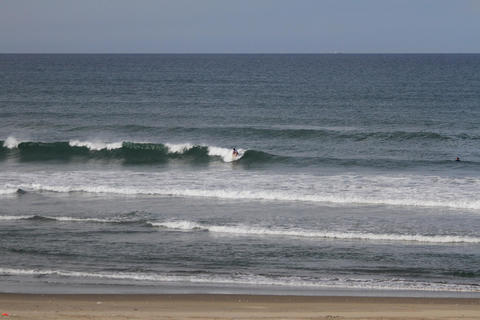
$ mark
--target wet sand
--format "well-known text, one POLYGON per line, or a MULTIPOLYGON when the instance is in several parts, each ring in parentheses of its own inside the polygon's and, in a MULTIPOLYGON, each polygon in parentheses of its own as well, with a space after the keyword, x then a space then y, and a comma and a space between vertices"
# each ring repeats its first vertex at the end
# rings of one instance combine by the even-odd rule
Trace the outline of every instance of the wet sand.
POLYGON ((8 316, 0 316, 1 319, 135 319, 331 319, 480 319, 480 299, 458 298, 435 298, 337 297, 285 296, 239 295, 185 294, 173 295, 140 295, 68 294, 60 295, 44 294, 0 294, 0 315, 7 312, 8 316))

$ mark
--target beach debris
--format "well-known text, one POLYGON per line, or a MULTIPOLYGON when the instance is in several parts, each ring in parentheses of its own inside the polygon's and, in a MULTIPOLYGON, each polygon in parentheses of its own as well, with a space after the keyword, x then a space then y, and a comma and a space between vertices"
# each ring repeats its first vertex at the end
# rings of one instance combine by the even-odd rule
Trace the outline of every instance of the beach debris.
POLYGON ((8 317, 10 315, 7 313, 2 313, 2 316, 8 317))

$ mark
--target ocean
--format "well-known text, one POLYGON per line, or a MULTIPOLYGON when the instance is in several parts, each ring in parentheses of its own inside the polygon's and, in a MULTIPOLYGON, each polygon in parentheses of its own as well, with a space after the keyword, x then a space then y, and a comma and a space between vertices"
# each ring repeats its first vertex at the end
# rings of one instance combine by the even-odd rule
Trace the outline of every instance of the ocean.
POLYGON ((170 55, 2 54, 0 64, 0 292, 55 293, 260 293, 322 295, 355 295, 480 296, 480 55, 435 54, 341 54, 297 55, 174 54, 170 55), (236 158, 231 154, 234 147, 240 152, 236 158))

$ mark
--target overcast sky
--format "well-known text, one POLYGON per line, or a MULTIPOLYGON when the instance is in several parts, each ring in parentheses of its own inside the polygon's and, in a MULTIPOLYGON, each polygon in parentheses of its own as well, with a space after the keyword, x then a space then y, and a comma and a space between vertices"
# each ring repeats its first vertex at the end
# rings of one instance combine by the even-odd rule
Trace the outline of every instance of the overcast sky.
POLYGON ((428 52, 480 53, 480 0, 235 0, 14 0, 0 0, 0 53, 7 53, 185 53, 329 53, 334 52, 357 53, 393 53, 428 52))

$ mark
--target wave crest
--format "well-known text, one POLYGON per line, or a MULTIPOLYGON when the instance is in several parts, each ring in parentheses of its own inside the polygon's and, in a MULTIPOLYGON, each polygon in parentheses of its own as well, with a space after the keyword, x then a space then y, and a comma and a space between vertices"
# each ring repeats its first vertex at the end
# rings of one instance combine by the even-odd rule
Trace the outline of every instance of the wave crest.
POLYGON ((13 137, 8 137, 2 144, 3 149, 2 154, 20 158, 22 160, 28 161, 90 159, 101 159, 106 160, 113 159, 122 160, 126 163, 160 163, 174 159, 187 159, 193 161, 205 161, 219 159, 225 162, 231 162, 239 160, 244 156, 246 150, 242 149, 238 149, 239 155, 234 157, 231 148, 226 148, 207 145, 202 145, 187 143, 182 144, 164 143, 150 143, 125 141, 119 142, 85 141, 75 140, 51 142, 33 142, 29 141, 21 142, 13 137))
POLYGON ((118 217, 108 218, 79 217, 24 215, 17 216, 5 215, 0 217, 0 221, 31 220, 48 222, 49 221, 56 222, 121 224, 126 223, 141 223, 142 225, 157 228, 189 232, 204 231, 214 233, 243 236, 270 237, 268 236, 319 239, 350 240, 373 241, 399 241, 433 243, 480 243, 480 238, 476 237, 449 235, 432 235, 410 234, 381 234, 366 232, 342 232, 336 231, 278 228, 243 225, 211 225, 185 220, 159 221, 146 221, 142 219, 135 219, 118 217))
POLYGON ((3 147, 10 149, 13 149, 18 147, 19 141, 13 137, 9 136, 3 143, 3 147))
POLYGON ((215 233, 220 233, 232 235, 259 236, 267 236, 290 237, 328 239, 351 240, 380 241, 401 241, 416 242, 439 243, 480 243, 480 238, 450 235, 432 235, 410 234, 382 234, 355 232, 341 232, 317 230, 268 228, 262 227, 243 225, 228 225, 224 226, 218 225, 209 225, 188 221, 182 220, 178 221, 150 222, 151 226, 186 231, 196 231, 200 230, 215 233))
POLYGON ((68 142, 71 147, 85 147, 92 151, 107 150, 111 150, 123 148, 122 147, 123 142, 106 143, 102 142, 92 142, 86 141, 72 140, 68 142))

